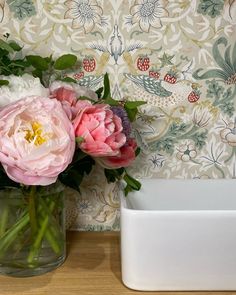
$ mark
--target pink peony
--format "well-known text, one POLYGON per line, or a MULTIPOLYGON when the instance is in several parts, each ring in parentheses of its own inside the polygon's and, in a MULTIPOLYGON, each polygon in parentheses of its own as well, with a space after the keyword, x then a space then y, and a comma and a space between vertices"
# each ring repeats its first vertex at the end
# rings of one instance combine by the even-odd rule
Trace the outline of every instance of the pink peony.
POLYGON ((75 132, 75 136, 79 139, 79 147, 86 153, 90 155, 95 157, 114 156, 118 154, 121 147, 125 144, 126 140, 126 136, 122 132, 123 129, 121 119, 116 115, 111 110, 109 105, 101 104, 92 105, 89 101, 85 102, 85 101, 81 103, 81 108, 73 122, 75 132))
POLYGON ((97 160, 102 167, 110 169, 115 169, 128 166, 134 161, 135 157, 135 151, 137 147, 136 141, 132 138, 130 138, 125 145, 120 148, 120 152, 117 156, 113 156, 101 158, 97 159, 97 160))
POLYGON ((78 97, 85 96, 93 100, 97 100, 97 94, 93 91, 87 88, 81 86, 74 83, 67 83, 59 81, 55 81, 51 84, 50 88, 51 98, 55 98, 61 102, 64 109, 70 120, 73 120, 78 112, 80 108, 80 104, 78 107, 79 100, 78 102, 78 97))
POLYGON ((73 126, 62 108, 61 103, 56 100, 42 97, 32 96, 21 99, 14 103, 8 105, 0 110, 0 160, 9 178, 16 182, 28 185, 48 185, 54 183, 60 173, 66 169, 68 165, 72 160, 75 148, 75 140, 73 126))

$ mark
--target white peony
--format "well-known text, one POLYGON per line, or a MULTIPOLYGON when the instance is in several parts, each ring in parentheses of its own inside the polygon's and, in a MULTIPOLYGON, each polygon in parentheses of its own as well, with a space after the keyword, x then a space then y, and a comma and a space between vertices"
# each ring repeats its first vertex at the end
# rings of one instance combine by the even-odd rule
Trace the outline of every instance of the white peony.
POLYGON ((23 76, 16 76, 12 75, 8 76, 0 76, 0 79, 9 81, 9 84, 5 86, 1 86, 0 89, 0 108, 10 103, 12 103, 22 98, 32 96, 48 97, 49 95, 49 90, 42 85, 39 78, 35 78, 32 76, 28 74, 24 74, 23 76))

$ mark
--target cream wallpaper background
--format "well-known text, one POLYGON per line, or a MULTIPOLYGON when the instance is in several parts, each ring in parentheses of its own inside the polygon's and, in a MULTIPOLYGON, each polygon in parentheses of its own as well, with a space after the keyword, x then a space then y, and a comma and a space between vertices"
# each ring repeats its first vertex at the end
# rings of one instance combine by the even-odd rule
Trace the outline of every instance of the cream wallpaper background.
MULTIPOLYGON (((0 36, 14 39, 24 46, 24 52, 35 53, 47 56, 52 53, 55 57, 63 53, 75 53, 82 62, 76 73, 70 73, 80 84, 96 89, 102 81, 102 75, 108 71, 112 82, 113 97, 119 99, 146 100, 148 104, 141 108, 134 129, 135 136, 142 150, 140 156, 130 169, 130 173, 139 178, 149 177, 156 178, 236 178, 236 0, 127 0, 123 1, 117 0, 96 1, 92 0, 0 0, 0 36)), ((119 210, 118 189, 116 185, 106 185, 104 177, 98 166, 83 183, 81 195, 69 189, 67 198, 68 228, 83 230, 119 230, 119 210)))

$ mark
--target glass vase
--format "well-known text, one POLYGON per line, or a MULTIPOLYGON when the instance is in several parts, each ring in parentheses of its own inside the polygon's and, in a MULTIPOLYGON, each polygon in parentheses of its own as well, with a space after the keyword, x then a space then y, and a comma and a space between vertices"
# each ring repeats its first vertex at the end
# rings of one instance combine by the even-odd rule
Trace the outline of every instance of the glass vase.
POLYGON ((0 191, 0 274, 8 275, 18 277, 25 277, 39 275, 51 271, 63 263, 66 257, 65 246, 65 221, 64 198, 64 188, 59 182, 49 186, 34 186, 22 187, 21 189, 15 188, 8 188, 0 191))

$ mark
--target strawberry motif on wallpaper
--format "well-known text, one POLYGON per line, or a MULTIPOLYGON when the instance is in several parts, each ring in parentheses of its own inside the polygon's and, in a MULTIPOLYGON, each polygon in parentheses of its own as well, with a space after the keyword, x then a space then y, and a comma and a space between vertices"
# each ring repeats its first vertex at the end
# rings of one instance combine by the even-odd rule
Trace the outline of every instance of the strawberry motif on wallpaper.
MULTIPOLYGON (((131 82, 131 86, 133 90, 133 96, 136 100, 139 96, 149 104, 163 108, 170 108, 179 105, 184 102, 195 103, 200 99, 200 94, 199 85, 192 80, 184 79, 181 74, 181 71, 178 71, 176 67, 174 66, 170 68, 164 67, 156 71, 152 70, 148 74, 141 74, 135 75, 127 73, 123 75, 131 82)), ((150 67, 145 67, 146 71, 150 67)), ((141 70, 144 69, 143 64, 141 70)))

